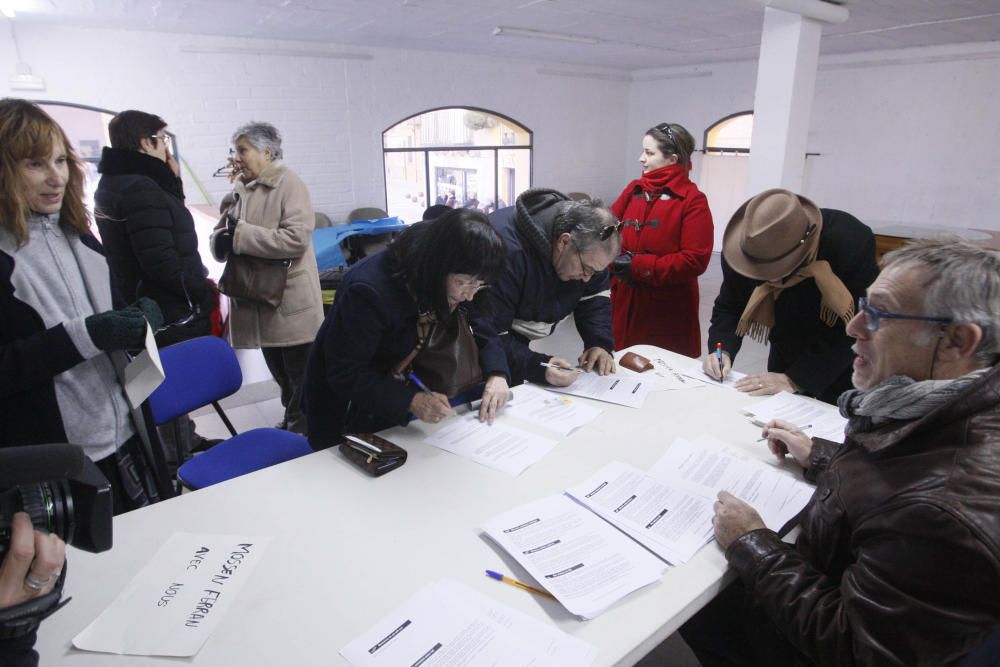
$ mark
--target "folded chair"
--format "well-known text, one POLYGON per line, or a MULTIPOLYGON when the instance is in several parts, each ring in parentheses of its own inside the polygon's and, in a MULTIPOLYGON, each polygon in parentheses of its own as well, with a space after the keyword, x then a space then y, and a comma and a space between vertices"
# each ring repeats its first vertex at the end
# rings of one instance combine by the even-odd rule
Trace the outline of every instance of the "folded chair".
POLYGON ((181 465, 177 476, 183 485, 194 490, 215 484, 313 452, 304 436, 275 428, 260 428, 238 433, 219 404, 220 400, 235 393, 242 385, 242 374, 235 353, 227 342, 220 338, 208 336, 189 340, 164 348, 160 352, 165 378, 162 384, 150 395, 148 402, 154 423, 159 425, 211 403, 232 436, 181 465))

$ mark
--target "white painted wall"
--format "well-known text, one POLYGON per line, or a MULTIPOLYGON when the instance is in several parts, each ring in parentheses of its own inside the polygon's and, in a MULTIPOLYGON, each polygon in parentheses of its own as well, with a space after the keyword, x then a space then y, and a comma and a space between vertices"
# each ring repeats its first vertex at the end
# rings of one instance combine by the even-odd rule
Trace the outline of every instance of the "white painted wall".
MULTIPOLYGON (((807 150, 821 155, 809 158, 804 192, 821 206, 845 209, 876 228, 894 223, 941 227, 1000 230, 997 195, 1000 185, 1000 42, 884 52, 822 58, 817 78, 807 150)), ((741 63, 636 73, 636 79, 629 97, 629 141, 638 146, 643 132, 658 121, 678 121, 695 135, 701 148, 705 128, 726 115, 753 108, 755 63, 741 63)), ((627 163, 628 173, 636 173, 631 154, 627 163)), ((720 228, 728 221, 716 220, 720 228)), ((697 162, 693 174, 700 174, 697 162)))
MULTIPOLYGON (((211 179, 211 175, 227 158, 231 132, 250 119, 273 122, 284 135, 285 162, 309 185, 315 207, 337 220, 357 206, 385 206, 381 134, 387 127, 417 112, 441 106, 466 105, 488 108, 515 119, 535 132, 534 185, 606 195, 621 187, 620 158, 624 141, 629 82, 573 78, 538 74, 536 64, 473 56, 385 49, 349 49, 372 54, 372 60, 341 60, 317 57, 182 52, 182 47, 213 48, 228 46, 270 49, 323 49, 326 45, 77 28, 20 23, 15 26, 22 57, 47 84, 46 92, 35 95, 6 88, 17 58, 7 36, 0 43, 0 91, 7 95, 85 104, 116 110, 135 108, 159 114, 176 134, 182 155, 216 203, 229 188, 225 179, 211 179)), ((195 185, 185 176, 188 197, 197 197, 195 185)))
MULTIPOLYGON (((78 102, 112 109, 137 108, 161 114, 178 135, 184 158, 215 200, 228 190, 227 182, 209 176, 226 159, 231 131, 249 119, 273 121, 285 135, 286 161, 309 184, 317 208, 340 220, 355 206, 382 205, 384 194, 380 132, 404 117, 435 106, 468 105, 488 108, 512 117, 535 131, 534 183, 614 199, 629 179, 639 176, 638 155, 642 132, 661 121, 679 122, 690 130, 701 147, 704 129, 724 115, 752 108, 757 64, 749 62, 633 73, 631 82, 541 75, 534 64, 492 58, 375 48, 363 49, 374 57, 368 61, 305 57, 185 53, 181 46, 318 49, 314 44, 88 29, 21 23, 16 26, 22 57, 49 86, 40 99, 78 102)), ((897 222, 1000 230, 996 193, 1000 187, 1000 42, 822 58, 817 81, 807 150, 822 154, 809 160, 804 191, 822 206, 843 208, 874 225, 897 222)), ((6 88, 17 58, 6 34, 0 43, 0 92, 24 96, 6 88)), ((699 175, 700 157, 695 157, 693 175, 699 175)))

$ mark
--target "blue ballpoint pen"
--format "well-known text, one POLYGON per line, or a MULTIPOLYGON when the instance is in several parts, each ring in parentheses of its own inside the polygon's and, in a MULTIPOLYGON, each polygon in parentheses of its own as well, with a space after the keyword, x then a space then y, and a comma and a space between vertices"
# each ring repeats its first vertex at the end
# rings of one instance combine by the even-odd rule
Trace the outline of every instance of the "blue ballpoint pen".
POLYGON ((724 381, 723 376, 723 365, 722 346, 722 342, 717 342, 715 352, 718 360, 720 375, 718 379, 720 383, 724 381))
MULTIPOLYGON (((439 398, 411 371, 407 373, 407 377, 424 393, 435 398, 439 398)), ((449 410, 454 410, 447 399, 442 397, 441 402, 445 404, 449 410)))

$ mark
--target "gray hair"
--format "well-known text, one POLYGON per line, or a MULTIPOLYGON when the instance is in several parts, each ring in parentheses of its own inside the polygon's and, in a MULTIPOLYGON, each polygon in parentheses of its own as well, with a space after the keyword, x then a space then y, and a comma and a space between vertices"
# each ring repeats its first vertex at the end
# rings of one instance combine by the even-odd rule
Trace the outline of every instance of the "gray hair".
POLYGON ((270 151, 271 159, 280 159, 284 156, 281 147, 282 138, 276 127, 268 123, 251 121, 237 129, 232 135, 231 143, 235 145, 240 138, 244 137, 259 151, 263 152, 270 151))
POLYGON ((958 323, 975 323, 982 329, 983 335, 975 354, 975 360, 982 367, 993 366, 1000 355, 1000 253, 974 246, 956 237, 943 237, 934 239, 921 239, 909 241, 900 248, 885 254, 882 259, 883 270, 892 266, 923 268, 929 280, 916 288, 924 292, 924 315, 936 317, 946 317, 958 323))
MULTIPOLYGON (((604 228, 617 222, 616 218, 600 199, 587 199, 579 201, 561 201, 555 205, 555 216, 553 224, 553 239, 557 238, 564 233, 569 233, 577 249, 581 252, 585 252, 595 245, 601 244, 600 235, 604 228)), ((602 244, 615 244, 618 240, 615 233, 602 244)))

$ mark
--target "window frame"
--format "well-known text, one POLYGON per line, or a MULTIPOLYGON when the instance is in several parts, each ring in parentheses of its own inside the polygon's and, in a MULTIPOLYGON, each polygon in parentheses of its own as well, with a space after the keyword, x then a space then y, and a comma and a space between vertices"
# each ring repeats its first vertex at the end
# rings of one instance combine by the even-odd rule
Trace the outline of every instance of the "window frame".
POLYGON ((384 204, 388 213, 388 182, 385 178, 386 170, 386 155, 392 153, 422 153, 425 182, 424 194, 428 207, 432 201, 431 194, 432 177, 430 163, 430 153, 435 152, 448 152, 464 150, 493 151, 493 200, 495 204, 499 202, 500 196, 499 188, 500 176, 499 153, 506 150, 527 150, 529 171, 528 188, 532 187, 534 175, 534 131, 521 122, 503 113, 481 107, 465 105, 452 105, 430 108, 417 112, 398 120, 381 131, 382 146, 382 163, 384 204), (385 144, 387 132, 414 118, 436 112, 454 110, 479 112, 505 120, 523 130, 528 135, 528 143, 524 145, 460 145, 387 148, 385 144))
POLYGON ((748 148, 709 146, 709 135, 713 130, 721 125, 738 117, 748 115, 752 117, 754 114, 754 109, 750 109, 733 113, 719 119, 706 128, 703 134, 703 154, 730 154, 734 153, 741 154, 749 154, 752 149, 748 148))

